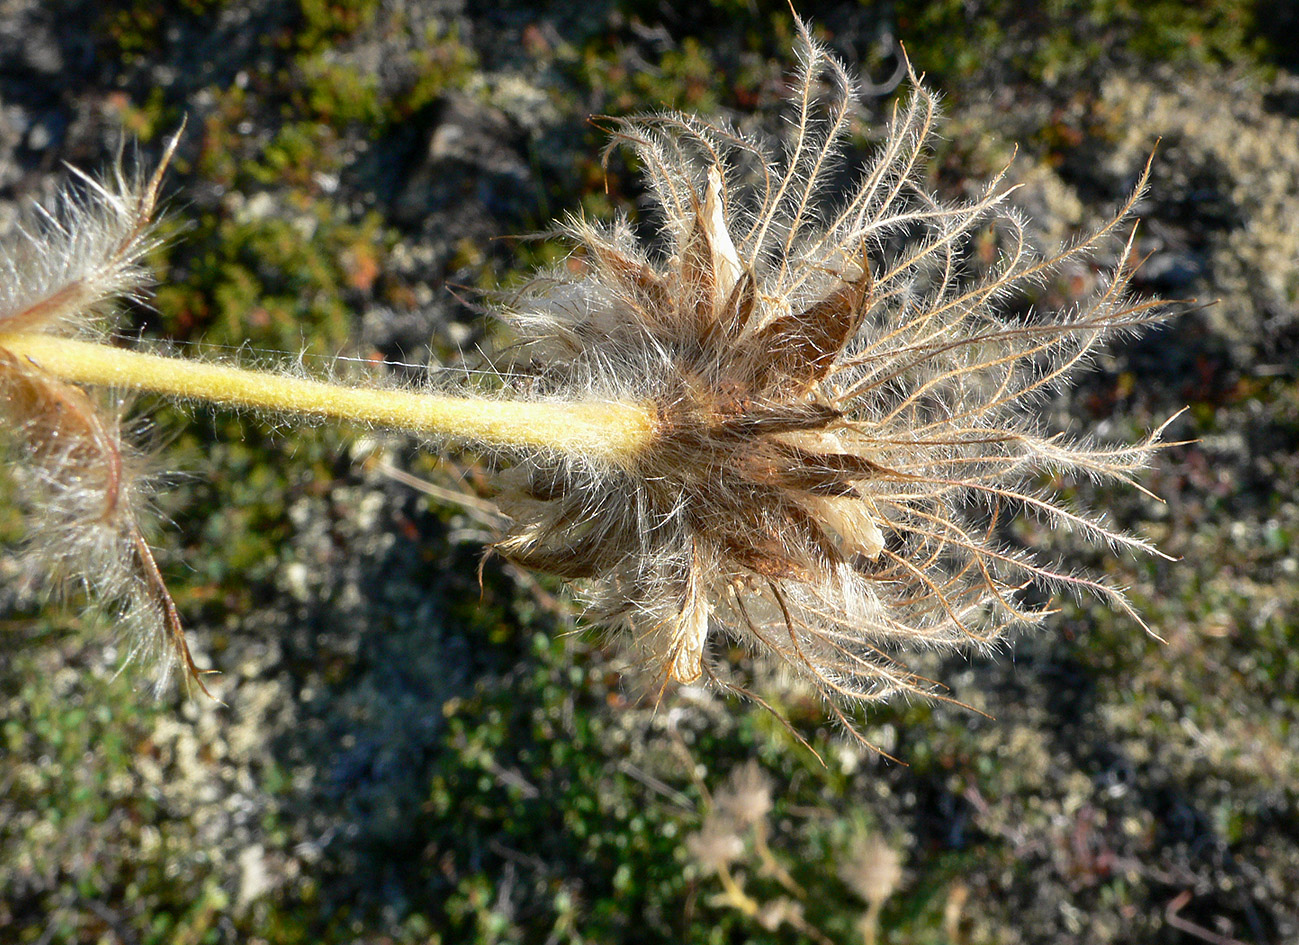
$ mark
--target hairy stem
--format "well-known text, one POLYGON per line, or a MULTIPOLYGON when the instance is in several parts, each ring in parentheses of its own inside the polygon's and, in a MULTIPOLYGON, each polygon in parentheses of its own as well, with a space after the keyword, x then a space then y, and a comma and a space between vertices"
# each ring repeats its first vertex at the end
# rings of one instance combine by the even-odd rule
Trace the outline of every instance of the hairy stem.
POLYGON ((493 449, 553 450, 621 465, 628 463, 654 438, 656 412, 651 404, 616 402, 527 402, 346 386, 321 381, 129 351, 95 343, 65 339, 38 333, 0 334, 0 349, 27 361, 51 375, 73 383, 143 391, 226 406, 292 415, 339 419, 389 427, 459 445, 493 449))

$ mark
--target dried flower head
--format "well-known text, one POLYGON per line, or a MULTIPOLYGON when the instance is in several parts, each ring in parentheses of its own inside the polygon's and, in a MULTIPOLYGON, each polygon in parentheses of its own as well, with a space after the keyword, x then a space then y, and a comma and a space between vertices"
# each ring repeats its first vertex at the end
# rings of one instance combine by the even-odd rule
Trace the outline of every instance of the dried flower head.
POLYGON ((706 874, 721 873, 744 854, 744 843, 731 820, 715 811, 710 811, 705 817, 699 830, 686 838, 686 847, 691 856, 706 874))
POLYGON ((5 338, 23 333, 101 339, 109 332, 108 316, 119 299, 137 297, 150 279, 141 261, 160 242, 152 225, 162 174, 177 142, 172 139, 156 172, 147 178, 126 174, 119 159, 113 174, 103 181, 78 173, 82 188, 65 190, 51 207, 41 207, 0 250, 0 415, 5 423, 0 439, 19 502, 26 510, 27 536, 22 550, 27 572, 49 594, 79 589, 112 608, 133 654, 144 652, 160 655, 164 669, 177 662, 195 673, 173 603, 140 528, 152 487, 144 455, 123 432, 123 402, 112 394, 96 393, 54 377, 25 357, 5 349, 5 338))
POLYGON ((902 880, 902 861, 900 853, 879 836, 862 834, 854 840, 848 859, 841 865, 839 873, 844 882, 866 903, 876 905, 883 903, 898 889, 902 880))
POLYGON ((796 929, 806 928, 806 921, 804 917, 804 909, 801 903, 785 897, 780 897, 767 902, 760 907, 755 918, 760 927, 769 932, 775 932, 786 924, 796 929))
POLYGON ((912 74, 910 96, 894 110, 882 146, 841 198, 834 193, 854 100, 854 78, 800 26, 789 139, 775 146, 691 116, 665 115, 617 121, 615 144, 629 144, 644 167, 659 215, 664 252, 643 248, 625 218, 604 227, 576 217, 565 224, 575 257, 529 284, 507 311, 543 393, 654 404, 657 435, 626 469, 564 456, 519 468, 507 477, 502 502, 518 523, 497 548, 519 563, 580 581, 590 617, 627 635, 661 682, 715 678, 717 642, 735 642, 777 659, 817 687, 835 713, 897 693, 933 691, 894 656, 900 647, 994 645, 1009 628, 1038 622, 1049 611, 1025 593, 1036 584, 1089 591, 1131 614, 1120 587, 1044 565, 999 533, 1007 519, 1022 512, 1103 543, 1150 551, 1150 547, 1036 484, 1046 471, 1128 481, 1145 464, 1158 434, 1135 446, 1102 447, 1047 432, 1034 406, 1075 371, 1104 340, 1162 317, 1157 303, 1129 300, 1127 263, 1099 279, 1093 295, 1062 312, 1015 312, 1012 303, 1113 240, 1146 180, 1107 226, 1051 256, 1034 252, 999 176, 970 201, 948 202, 927 189, 922 177, 937 100, 912 74), (999 251, 982 272, 970 260, 973 237, 995 232, 999 251))
POLYGON ((765 820, 773 805, 771 781, 756 761, 751 760, 731 772, 725 785, 717 791, 714 800, 715 809, 723 816, 742 829, 765 820))

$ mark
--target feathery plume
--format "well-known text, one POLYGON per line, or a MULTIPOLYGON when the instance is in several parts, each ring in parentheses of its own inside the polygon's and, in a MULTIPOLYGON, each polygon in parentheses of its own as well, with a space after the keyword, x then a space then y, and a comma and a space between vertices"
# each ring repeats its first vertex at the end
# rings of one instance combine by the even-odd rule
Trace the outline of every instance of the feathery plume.
POLYGON ((119 156, 113 172, 102 181, 74 170, 81 187, 64 190, 50 207, 40 206, 0 251, 0 414, 4 419, 2 446, 28 531, 21 552, 29 577, 51 595, 81 590, 113 611, 132 655, 157 655, 165 672, 177 663, 198 679, 175 608, 141 528, 153 484, 144 455, 123 431, 123 402, 111 393, 96 393, 52 375, 28 357, 5 348, 4 338, 25 335, 104 340, 110 332, 110 316, 119 300, 138 297, 150 280, 143 258, 160 244, 153 223, 162 176, 179 139, 171 138, 152 176, 128 175, 119 156))
POLYGON ((496 548, 514 561, 580 582, 589 617, 622 633, 662 683, 717 679, 718 644, 734 642, 776 659, 813 684, 851 731, 845 710, 901 692, 932 693, 935 685, 908 671, 896 654, 907 647, 992 646, 1011 628, 1038 623, 1049 610, 1024 593, 1035 585, 1091 592, 1136 618, 1120 587, 1045 564, 998 533, 1008 518, 1021 513, 1108 545, 1152 552, 1147 542, 1112 528, 1100 513, 1074 508, 1036 483, 1046 471, 1130 482, 1155 447, 1159 431, 1135 446, 1103 447, 1046 431, 1034 407, 1106 341, 1163 317, 1159 303, 1128 298, 1130 234, 1124 246, 1117 231, 1144 189, 1146 176, 1110 223, 1052 256, 1035 253, 1000 175, 971 200, 947 202, 926 188, 922 176, 936 117, 937 98, 910 72, 911 94, 896 107, 878 151, 841 198, 834 194, 856 81, 800 24, 788 140, 773 145, 688 115, 657 115, 616 121, 614 144, 630 146, 645 169, 667 250, 659 255, 641 246, 625 218, 604 227, 575 216, 563 228, 576 247, 575 258, 529 283, 503 315, 522 337, 520 360, 544 394, 653 404, 656 433, 631 461, 618 466, 563 455, 517 467, 503 481, 501 503, 517 522, 496 548), (1012 313, 1008 303, 1113 242, 1121 246, 1120 262, 1089 298, 1062 312, 1012 313), (990 227, 999 237, 1000 255, 981 273, 969 263, 972 239, 990 227))
POLYGON ((772 786, 771 781, 756 761, 752 760, 733 769, 724 787, 716 792, 714 799, 715 809, 739 828, 747 828, 765 820, 773 807, 772 786))
POLYGON ((710 812, 704 819, 699 830, 686 837, 686 847, 693 859, 706 874, 723 873, 744 854, 744 844, 733 823, 725 816, 710 812))
POLYGON ((865 945, 876 945, 880 914, 885 901, 894 894, 901 884, 903 877, 901 854, 878 835, 858 833, 853 842, 848 859, 839 869, 840 877, 868 906, 858 923, 858 929, 865 945))

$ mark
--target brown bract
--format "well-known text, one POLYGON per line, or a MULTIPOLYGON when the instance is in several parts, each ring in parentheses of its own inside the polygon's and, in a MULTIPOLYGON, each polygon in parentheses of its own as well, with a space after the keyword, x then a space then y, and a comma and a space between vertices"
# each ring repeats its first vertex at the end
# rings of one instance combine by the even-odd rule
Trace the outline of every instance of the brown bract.
POLYGON ((661 252, 644 249, 625 219, 604 227, 576 217, 565 224, 576 258, 534 280, 503 316, 520 332, 534 386, 547 396, 650 402, 657 408, 657 436, 633 460, 617 467, 567 456, 528 463, 506 475, 501 500, 517 523, 497 548, 518 562, 581 582, 589 616, 627 636, 659 682, 725 678, 718 663, 729 643, 775 659, 817 687, 835 713, 900 692, 934 691, 899 661, 898 651, 914 646, 992 646, 1014 626, 1036 623, 1051 611, 1025 594, 1035 584, 1086 590, 1131 613, 1120 587, 1042 563, 1006 537, 1006 520, 1024 513, 1093 541, 1151 551, 1147 543, 1109 527, 1102 512, 1074 508, 1040 484, 1050 473, 1125 480, 1146 463, 1158 433, 1136 446, 1107 447, 1047 431, 1035 407, 1108 338, 1163 317, 1160 304, 1127 297, 1129 246, 1116 236, 1146 180, 1106 226, 1052 255, 1035 252, 998 176, 968 202, 947 202, 927 188, 923 172, 937 100, 913 74, 911 94, 897 105, 877 151, 844 189, 841 144, 852 122, 854 78, 801 27, 788 140, 772 145, 684 114, 617 121, 615 144, 630 145, 645 168, 656 206, 661 252), (1095 271, 1096 291, 1063 312, 1028 311, 1026 301, 1048 280, 1086 268, 1101 249, 1119 250, 1113 271, 1095 271), (970 245, 979 234, 995 236, 996 258, 981 267, 970 245))

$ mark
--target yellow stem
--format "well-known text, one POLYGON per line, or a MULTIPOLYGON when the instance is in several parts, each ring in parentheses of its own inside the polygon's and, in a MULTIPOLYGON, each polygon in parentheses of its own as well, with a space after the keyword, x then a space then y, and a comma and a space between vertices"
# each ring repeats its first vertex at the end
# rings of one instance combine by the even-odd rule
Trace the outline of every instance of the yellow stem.
POLYGON ((763 866, 788 892, 797 897, 802 898, 806 896, 805 892, 782 866, 776 858, 769 846, 766 838, 768 830, 766 820, 759 820, 754 826, 755 849, 763 866))
POLYGON ((145 391, 239 408, 248 408, 286 414, 356 421, 431 436, 446 442, 488 448, 550 450, 625 465, 652 441, 656 416, 651 404, 619 402, 526 402, 346 386, 308 379, 149 354, 35 333, 0 334, 0 348, 63 380, 79 384, 145 391))
POLYGON ((735 880, 727 867, 723 865, 718 868, 717 874, 723 886, 726 900, 730 905, 749 917, 755 917, 759 911, 758 903, 744 892, 742 888, 735 880))
POLYGON ((876 945, 878 934, 878 925, 883 899, 872 899, 868 904, 868 909, 859 922, 859 930, 862 936, 864 945, 876 945))

